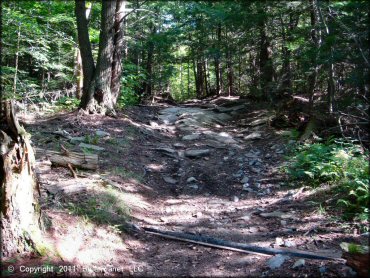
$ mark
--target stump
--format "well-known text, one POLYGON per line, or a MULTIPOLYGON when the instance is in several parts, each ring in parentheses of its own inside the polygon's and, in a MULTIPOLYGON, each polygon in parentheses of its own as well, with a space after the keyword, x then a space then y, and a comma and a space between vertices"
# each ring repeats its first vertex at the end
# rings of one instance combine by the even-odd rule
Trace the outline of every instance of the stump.
POLYGON ((39 202, 40 192, 35 173, 35 159, 33 150, 30 144, 29 136, 21 125, 19 124, 14 111, 14 105, 13 101, 0 102, 0 169, 1 227, 2 232, 1 243, 1 254, 5 257, 32 252, 39 252, 39 248, 41 243, 41 212, 39 202))

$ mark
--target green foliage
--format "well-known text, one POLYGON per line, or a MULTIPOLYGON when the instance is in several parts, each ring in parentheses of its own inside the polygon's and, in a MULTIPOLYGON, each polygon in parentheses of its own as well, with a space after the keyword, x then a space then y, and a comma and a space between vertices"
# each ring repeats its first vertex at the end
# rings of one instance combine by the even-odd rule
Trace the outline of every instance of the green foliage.
POLYGON ((334 185, 335 189, 342 193, 344 197, 338 200, 338 204, 344 208, 347 217, 351 218, 356 217, 362 220, 368 219, 368 209, 370 197, 369 190, 369 168, 368 161, 369 153, 356 145, 342 141, 336 141, 330 140, 325 143, 304 144, 298 147, 296 151, 290 159, 286 170, 293 180, 303 180, 313 187, 317 187, 324 183, 328 183, 334 185))
POLYGON ((99 142, 99 136, 95 135, 92 136, 88 134, 86 135, 85 136, 85 143, 90 144, 97 145, 99 142))
POLYGON ((72 97, 63 97, 59 99, 58 100, 56 104, 58 108, 59 107, 65 110, 71 111, 77 109, 80 101, 76 98, 72 97))
POLYGON ((138 93, 138 89, 143 81, 145 80, 146 76, 144 73, 138 73, 139 70, 136 65, 127 63, 124 68, 123 74, 121 80, 121 92, 117 102, 119 107, 123 108, 127 106, 139 104, 141 97, 142 96, 138 93))

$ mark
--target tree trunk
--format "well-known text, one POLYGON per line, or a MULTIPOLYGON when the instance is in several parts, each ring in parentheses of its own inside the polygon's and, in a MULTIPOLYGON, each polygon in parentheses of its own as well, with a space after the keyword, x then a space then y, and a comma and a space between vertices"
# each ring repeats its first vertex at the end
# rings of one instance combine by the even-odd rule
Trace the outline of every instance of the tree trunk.
POLYGON ((93 113, 97 112, 102 114, 115 115, 114 106, 111 90, 112 67, 114 47, 113 41, 115 32, 114 25, 115 19, 116 1, 103 1, 102 4, 101 30, 99 40, 99 49, 96 69, 94 75, 93 79, 89 87, 88 96, 87 110, 93 113))
POLYGON ((94 62, 92 54, 91 45, 89 38, 88 27, 88 21, 86 17, 86 5, 84 0, 75 0, 75 13, 77 21, 77 26, 79 47, 81 55, 82 62, 83 76, 83 83, 82 96, 80 104, 80 108, 86 109, 89 101, 89 95, 88 91, 94 74, 95 68, 94 62))
MULTIPOLYGON (((270 40, 266 32, 266 18, 263 16, 259 23, 260 37, 259 65, 260 71, 260 83, 261 87, 264 97, 271 97, 270 92, 269 86, 273 78, 273 71, 271 55, 272 54, 270 40)), ((260 7, 260 13, 263 14, 267 11, 263 9, 267 9, 265 0, 263 3, 263 7, 260 7)))
POLYGON ((316 0, 310 0, 310 15, 312 31, 311 34, 311 38, 316 50, 316 54, 313 61, 313 71, 308 77, 307 93, 309 98, 309 109, 311 116, 313 112, 314 102, 314 92, 317 80, 317 77, 319 68, 317 64, 321 43, 321 32, 318 27, 318 17, 317 4, 316 0))
POLYGON ((122 59, 123 49, 125 48, 124 39, 124 20, 126 1, 124 0, 118 0, 116 6, 116 10, 114 26, 115 31, 114 40, 114 49, 112 66, 111 87, 111 91, 113 103, 114 107, 116 105, 120 92, 121 87, 121 83, 120 81, 122 73, 122 59))
POLYGON ((76 12, 78 31, 79 42, 83 67, 84 77, 84 85, 83 94, 80 105, 81 108, 92 113, 99 113, 114 116, 116 115, 114 108, 120 91, 120 79, 122 70, 121 65, 122 50, 124 46, 123 31, 124 22, 123 21, 125 5, 125 0, 102 1, 101 22, 101 28, 99 42, 99 48, 96 69, 93 68, 94 63, 92 55, 87 26, 87 21, 85 15, 85 2, 76 0, 76 12))
MULTIPOLYGON (((83 80, 84 75, 82 62, 81 52, 79 48, 76 48, 76 67, 75 74, 77 78, 76 97, 77 99, 81 99, 81 98, 83 94, 83 80)), ((92 7, 92 3, 89 3, 86 8, 85 11, 86 20, 86 24, 87 26, 90 16, 92 7)), ((84 5, 83 7, 79 7, 79 13, 83 13, 83 9, 81 9, 86 7, 84 5)))
MULTIPOLYGON (((144 91, 145 97, 150 98, 152 94, 152 82, 153 76, 152 78, 153 72, 153 62, 154 46, 154 42, 150 39, 147 45, 148 52, 147 55, 147 60, 146 67, 147 77, 145 81, 144 82, 144 91)), ((156 32, 156 28, 155 24, 151 23, 150 29, 151 31, 151 36, 153 36, 156 32)))
POLYGON ((1 228, 2 232, 1 236, 2 256, 9 257, 20 253, 39 252, 42 243, 41 222, 41 212, 39 202, 40 192, 35 173, 35 160, 33 150, 30 144, 29 136, 19 124, 13 109, 13 102, 0 102, 0 168, 1 228))
POLYGON ((20 44, 20 38, 21 34, 20 32, 21 26, 20 23, 18 27, 17 38, 17 48, 15 56, 15 71, 14 76, 13 89, 13 93, 14 97, 16 95, 17 87, 17 81, 18 75, 17 77, 18 71, 18 62, 19 58, 20 44))
MULTIPOLYGON (((226 58, 227 71, 228 87, 228 95, 230 96, 234 95, 233 86, 234 79, 233 72, 233 67, 231 53, 231 49, 229 48, 227 49, 226 58)), ((226 33, 226 40, 227 38, 227 31, 226 33)))
POLYGON ((216 85, 216 94, 219 95, 221 94, 221 70, 220 66, 221 42, 221 23, 219 23, 217 27, 216 34, 217 32, 217 52, 215 58, 215 67, 216 85))
POLYGON ((197 81, 196 81, 198 85, 197 88, 198 88, 197 93, 197 98, 199 99, 203 96, 204 92, 204 81, 203 66, 203 62, 200 60, 198 60, 197 63, 197 81))

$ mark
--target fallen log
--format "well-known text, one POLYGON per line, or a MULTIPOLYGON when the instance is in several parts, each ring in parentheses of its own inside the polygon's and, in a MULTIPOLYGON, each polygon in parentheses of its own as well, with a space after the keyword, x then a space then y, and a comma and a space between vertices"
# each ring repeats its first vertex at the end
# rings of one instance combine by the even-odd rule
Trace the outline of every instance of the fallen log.
POLYGON ((230 250, 245 253, 251 253, 267 255, 277 255, 279 254, 288 256, 305 258, 309 259, 330 260, 344 260, 339 257, 331 256, 327 256, 315 253, 298 250, 293 250, 285 249, 287 250, 256 246, 245 244, 232 242, 206 236, 192 234, 179 232, 165 231, 161 231, 156 229, 144 227, 143 230, 147 233, 156 235, 167 238, 172 239, 203 245, 217 248, 230 250))
MULTIPOLYGON (((85 154, 76 152, 68 151, 59 152, 55 151, 47 150, 42 150, 45 154, 47 158, 51 161, 52 165, 65 167, 69 169, 72 167, 81 169, 92 170, 96 170, 98 167, 98 155, 94 154, 85 154)), ((41 149, 37 149, 38 153, 41 149)))

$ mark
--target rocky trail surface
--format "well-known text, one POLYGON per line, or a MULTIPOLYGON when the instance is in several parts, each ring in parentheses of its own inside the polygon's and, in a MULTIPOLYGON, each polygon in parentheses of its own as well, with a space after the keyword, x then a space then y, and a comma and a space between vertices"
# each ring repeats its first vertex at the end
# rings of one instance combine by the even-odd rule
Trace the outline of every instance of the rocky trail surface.
MULTIPOLYGON (((60 144, 69 150, 99 154, 99 170, 95 172, 77 170, 77 178, 73 178, 67 168, 51 166, 43 151, 37 153, 38 169, 42 193, 42 205, 48 225, 47 229, 48 241, 57 255, 51 256, 48 263, 57 267, 62 263, 70 268, 60 271, 67 275, 106 276, 217 276, 221 277, 270 276, 306 277, 310 275, 328 277, 346 277, 356 274, 341 261, 327 261, 295 258, 279 255, 246 254, 167 239, 142 232, 131 232, 124 223, 132 223, 140 227, 149 227, 167 231, 189 232, 235 242, 244 243, 262 247, 288 248, 340 257, 339 243, 346 239, 361 242, 361 237, 352 226, 344 226, 318 209, 318 204, 326 201, 320 192, 296 187, 288 182, 281 169, 285 155, 295 143, 284 130, 276 130, 268 125, 272 113, 244 100, 223 98, 208 102, 189 103, 179 106, 141 106, 129 108, 116 119, 100 116, 82 116, 75 113, 63 114, 27 123, 27 128, 32 134, 33 141, 37 148, 60 150, 60 144)), ((35 264, 36 257, 27 264, 35 264)), ((47 260, 39 262, 45 264, 47 260)))

